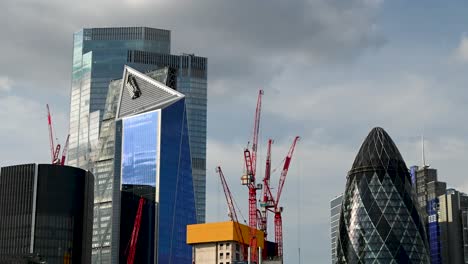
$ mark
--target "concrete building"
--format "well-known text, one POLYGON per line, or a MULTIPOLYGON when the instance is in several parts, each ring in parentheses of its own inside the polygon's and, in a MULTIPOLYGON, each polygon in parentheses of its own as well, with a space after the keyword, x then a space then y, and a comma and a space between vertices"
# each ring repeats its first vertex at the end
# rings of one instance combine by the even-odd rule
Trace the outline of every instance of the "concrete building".
MULTIPOLYGON (((440 235, 442 259, 442 264, 465 263, 464 249, 466 248, 464 244, 464 233, 462 219, 463 214, 461 197, 465 195, 453 189, 448 189, 446 194, 439 196, 440 205, 439 206, 439 215, 440 235)), ((465 197, 462 201, 466 201, 465 197)))
POLYGON ((86 264, 91 262, 91 245, 93 198, 93 175, 87 171, 74 167, 43 164, 26 164, 21 165, 2 167, 0 173, 0 263, 79 263, 86 264))
MULTIPOLYGON (((231 222, 208 223, 204 224, 188 225, 187 228, 187 244, 192 245, 193 247, 193 263, 198 264, 236 264, 247 263, 247 250, 250 240, 250 234, 251 230, 248 226, 230 221, 231 222)), ((263 232, 257 230, 257 246, 263 250, 265 244, 263 232)))
POLYGON ((330 201, 330 225, 331 250, 331 254, 332 264, 334 264, 337 262, 336 257, 336 242, 339 229, 339 221, 341 209, 341 207, 343 195, 341 194, 330 201))
POLYGON ((96 177, 95 202, 94 214, 93 263, 111 263, 110 254, 112 245, 111 234, 112 191, 114 187, 114 154, 114 140, 116 101, 120 93, 118 81, 113 81, 122 78, 123 66, 128 65, 137 70, 146 72, 158 69, 170 79, 164 80, 159 76, 152 77, 184 94, 185 98, 190 145, 192 173, 194 180, 194 185, 197 219, 200 223, 205 221, 206 193, 206 139, 207 117, 207 59, 189 54, 171 55, 171 31, 144 27, 116 27, 114 28, 86 28, 74 34, 73 66, 70 117, 70 146, 67 164, 92 170, 96 177), (164 67, 169 72, 164 72, 164 67))

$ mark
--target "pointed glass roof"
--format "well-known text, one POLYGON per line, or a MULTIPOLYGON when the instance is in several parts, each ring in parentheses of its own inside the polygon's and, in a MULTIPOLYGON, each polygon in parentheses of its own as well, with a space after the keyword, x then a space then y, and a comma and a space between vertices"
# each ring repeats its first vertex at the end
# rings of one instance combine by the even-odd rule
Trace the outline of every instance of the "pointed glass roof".
POLYGON ((402 169, 407 170, 406 165, 397 147, 391 138, 383 128, 375 127, 370 132, 364 141, 355 159, 351 170, 349 174, 360 171, 375 170, 395 170, 402 169))

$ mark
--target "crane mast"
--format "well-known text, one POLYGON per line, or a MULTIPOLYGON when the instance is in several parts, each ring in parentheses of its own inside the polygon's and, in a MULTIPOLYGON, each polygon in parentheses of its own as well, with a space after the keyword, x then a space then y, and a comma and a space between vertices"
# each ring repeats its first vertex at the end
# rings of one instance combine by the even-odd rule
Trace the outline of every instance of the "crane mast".
POLYGON ((271 173, 271 152, 273 140, 269 139, 268 144, 265 171, 263 180, 263 184, 256 184, 256 175, 257 156, 259 133, 260 127, 261 109, 263 90, 259 90, 255 115, 253 134, 253 138, 251 148, 247 147, 244 151, 244 158, 246 174, 242 176, 241 180, 242 184, 247 186, 249 191, 249 225, 251 229, 250 244, 252 260, 256 261, 257 257, 257 250, 256 229, 258 228, 264 232, 266 240, 268 225, 268 212, 274 213, 275 237, 275 241, 277 248, 277 256, 283 257, 282 212, 283 208, 279 206, 281 195, 291 162, 296 145, 300 137, 296 136, 284 161, 283 169, 282 169, 277 190, 276 196, 273 195, 270 183, 271 173), (257 202, 256 191, 262 188, 261 209, 257 210, 257 202))
POLYGON ((277 195, 274 204, 274 209, 275 217, 274 215, 275 231, 275 242, 277 246, 277 252, 278 256, 283 256, 283 244, 282 221, 282 215, 283 207, 280 207, 279 204, 280 199, 286 178, 295 148, 297 141, 301 138, 298 136, 296 136, 285 159, 284 163, 279 182, 277 195))
POLYGON ((256 177, 256 164, 258 144, 258 139, 260 124, 261 108, 261 104, 262 100, 263 90, 259 90, 256 109, 254 122, 253 137, 251 152, 247 147, 244 151, 244 157, 246 169, 246 174, 241 179, 243 185, 247 185, 249 192, 249 225, 251 229, 251 236, 250 243, 251 253, 253 260, 257 259, 257 254, 256 250, 257 244, 256 236, 257 222, 257 201, 256 192, 259 188, 256 184, 255 175, 256 177))
POLYGON ((136 247, 138 240, 140 225, 141 223, 142 211, 144 203, 144 199, 142 196, 139 200, 139 205, 137 211, 136 218, 135 216, 134 226, 129 244, 129 253, 127 257, 127 264, 133 264, 134 262, 135 255, 136 251, 136 247))
MULTIPOLYGON (((51 156, 51 160, 52 164, 55 164, 56 160, 56 148, 54 142, 53 131, 52 124, 52 120, 50 112, 50 109, 48 104, 46 104, 47 112, 48 125, 49 135, 50 150, 51 156)), ((60 147, 58 144, 57 148, 60 149, 60 147)))
POLYGON ((261 211, 260 224, 261 222, 260 229, 264 232, 266 240, 267 234, 268 211, 268 208, 272 207, 274 201, 272 197, 270 186, 271 168, 271 151, 273 140, 270 138, 268 142, 267 153, 265 171, 265 175, 263 181, 263 190, 261 206, 261 211))
POLYGON ((60 163, 62 166, 65 165, 65 162, 67 154, 69 143, 70 134, 69 136, 68 134, 66 141, 66 142, 62 151, 61 163, 60 163))
POLYGON ((247 254, 244 239, 240 225, 238 219, 236 210, 234 205, 234 201, 230 190, 221 168, 219 165, 217 168, 216 166, 216 171, 219 175, 224 192, 229 211, 229 217, 236 227, 236 232, 237 236, 241 239, 242 243, 241 247, 242 247, 244 259, 245 261, 247 258, 247 254))
POLYGON ((69 140, 69 136, 68 134, 67 139, 65 145, 63 149, 61 158, 59 158, 61 147, 60 143, 55 146, 54 142, 53 129, 53 128, 49 105, 47 104, 46 103, 47 113, 48 124, 49 136, 50 149, 51 157, 51 163, 53 164, 60 165, 64 165, 65 163, 68 148, 69 140))

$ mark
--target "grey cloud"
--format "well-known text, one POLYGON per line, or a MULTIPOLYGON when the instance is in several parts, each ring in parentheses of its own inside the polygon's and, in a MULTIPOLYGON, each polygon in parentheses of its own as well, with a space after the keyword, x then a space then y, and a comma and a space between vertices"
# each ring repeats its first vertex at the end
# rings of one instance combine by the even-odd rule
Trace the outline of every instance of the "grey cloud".
POLYGON ((83 27, 120 26, 125 25, 144 25, 172 29, 173 43, 176 52, 193 52, 209 58, 210 65, 210 81, 215 83, 220 80, 245 78, 245 82, 236 90, 246 89, 248 83, 255 85, 267 85, 271 80, 271 76, 277 74, 288 61, 299 60, 329 62, 346 61, 357 56, 369 47, 377 47, 383 43, 383 38, 375 26, 375 18, 379 8, 379 1, 366 1, 360 0, 346 1, 340 0, 286 1, 218 1, 214 0, 194 1, 82 1, 78 4, 72 1, 17 1, 5 0, 0 5, 7 12, 0 20, 3 26, 1 34, 9 37, 0 44, 1 50, 14 52, 5 52, 0 69, 8 75, 41 88, 62 90, 69 85, 72 37, 73 32, 83 27), (55 88, 47 83, 51 74, 55 77, 55 88))

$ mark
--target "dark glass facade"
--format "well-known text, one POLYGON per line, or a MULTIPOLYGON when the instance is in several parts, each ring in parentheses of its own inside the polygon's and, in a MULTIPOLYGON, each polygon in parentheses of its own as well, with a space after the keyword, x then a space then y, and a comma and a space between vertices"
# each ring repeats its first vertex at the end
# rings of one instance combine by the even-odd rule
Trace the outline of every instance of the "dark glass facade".
POLYGON ((409 171, 395 144, 387 133, 381 128, 374 128, 369 134, 363 143, 348 175, 343 201, 339 227, 340 228, 337 245, 337 263, 429 263, 428 245, 424 225, 418 212, 418 208, 411 182, 409 171))
POLYGON ((48 263, 91 263, 91 248, 93 201, 93 174, 77 168, 44 164, 40 165, 30 164, 2 168, 0 176, 0 201, 9 202, 0 206, 0 246, 0 263, 3 257, 20 258, 31 254, 38 255, 48 263))
POLYGON ((122 127, 121 134, 122 141, 121 147, 116 145, 116 151, 122 151, 121 160, 116 159, 116 163, 121 164, 121 182, 120 247, 119 259, 121 263, 126 262, 129 240, 134 226, 136 214, 140 197, 145 198, 145 203, 142 213, 142 219, 136 252, 135 263, 173 263, 188 264, 192 262, 192 248, 186 244, 186 225, 197 223, 188 130, 185 102, 183 98, 161 109, 126 117, 117 122, 117 128, 122 127))

